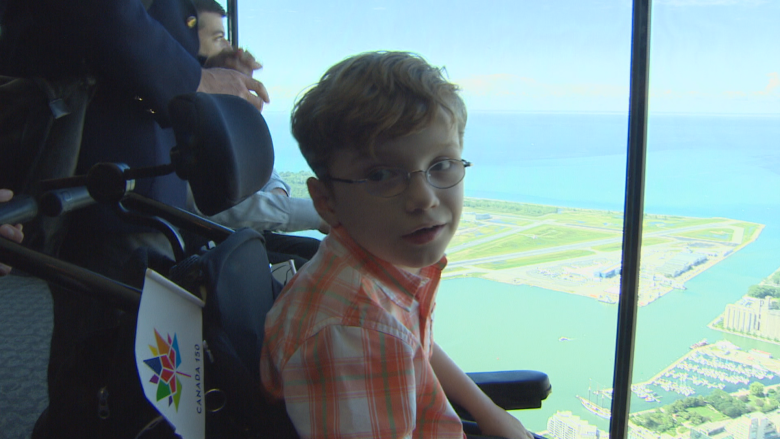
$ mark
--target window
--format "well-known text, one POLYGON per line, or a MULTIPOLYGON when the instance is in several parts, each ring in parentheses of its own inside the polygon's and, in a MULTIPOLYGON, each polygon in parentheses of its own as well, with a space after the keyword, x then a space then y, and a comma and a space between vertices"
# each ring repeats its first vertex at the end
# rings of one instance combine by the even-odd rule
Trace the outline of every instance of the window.
MULTIPOLYGON (((267 86, 272 100, 263 112, 274 137, 277 170, 296 173, 309 170, 289 132, 289 114, 296 97, 333 64, 350 55, 369 50, 407 50, 420 53, 433 64, 446 67, 450 80, 461 85, 469 111, 464 156, 475 164, 466 174, 466 204, 460 232, 448 250, 450 262, 439 293, 435 338, 465 370, 537 369, 549 373, 555 391, 540 410, 518 412, 518 417, 533 431, 579 429, 581 435, 593 435, 592 426, 606 433, 610 427, 607 420, 613 376, 625 190, 632 4, 625 1, 538 2, 494 1, 342 1, 333 3, 271 0, 238 3, 240 43, 265 65, 255 76, 267 86)), ((689 385, 702 397, 712 390, 663 373, 704 340, 710 346, 724 338, 749 356, 780 355, 775 345, 707 328, 728 306, 780 268, 780 195, 780 66, 774 45, 780 39, 773 18, 778 16, 778 3, 756 0, 660 0, 653 3, 652 47, 644 226, 632 412, 657 408, 683 399, 689 385), (684 394, 662 388, 664 378, 684 394)), ((631 425, 632 435, 653 434, 631 425)), ((760 363, 769 370, 776 366, 768 361, 760 363)))

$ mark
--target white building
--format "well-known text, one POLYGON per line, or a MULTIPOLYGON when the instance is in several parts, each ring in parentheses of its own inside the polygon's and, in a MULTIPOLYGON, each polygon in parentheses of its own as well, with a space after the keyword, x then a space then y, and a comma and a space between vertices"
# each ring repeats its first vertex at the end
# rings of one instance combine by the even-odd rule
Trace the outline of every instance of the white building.
POLYGON ((743 416, 730 423, 726 428, 733 436, 734 439, 764 439, 768 436, 774 436, 774 427, 769 421, 766 415, 753 413, 748 415, 743 416))
POLYGON ((777 299, 769 298, 761 299, 744 296, 738 303, 727 305, 724 314, 723 325, 725 329, 748 334, 755 335, 770 339, 780 339, 780 304, 777 299))
POLYGON ((591 425, 586 421, 581 419, 579 416, 573 415, 571 411, 559 411, 548 419, 547 429, 548 433, 547 437, 551 439, 600 439, 599 431, 595 425, 591 425))

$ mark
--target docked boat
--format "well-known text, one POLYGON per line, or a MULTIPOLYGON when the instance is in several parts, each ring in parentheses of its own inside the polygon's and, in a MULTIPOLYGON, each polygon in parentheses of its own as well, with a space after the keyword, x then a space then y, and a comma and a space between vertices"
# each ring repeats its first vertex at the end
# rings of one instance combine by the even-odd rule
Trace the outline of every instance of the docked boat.
POLYGON ((709 344, 708 340, 705 338, 690 346, 690 349, 696 349, 705 346, 709 344))
POLYGON ((610 409, 605 408, 598 405, 587 399, 577 395, 577 397, 585 408, 596 415, 605 419, 610 419, 611 415, 610 409))

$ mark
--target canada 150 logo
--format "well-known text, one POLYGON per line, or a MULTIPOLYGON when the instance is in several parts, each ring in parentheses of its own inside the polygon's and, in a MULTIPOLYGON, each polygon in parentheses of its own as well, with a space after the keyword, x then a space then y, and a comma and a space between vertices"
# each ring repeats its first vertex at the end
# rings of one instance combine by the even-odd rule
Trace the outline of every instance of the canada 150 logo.
POLYGON ((168 399, 168 406, 174 404, 177 412, 181 395, 182 387, 179 376, 191 378, 191 376, 177 370, 182 361, 177 337, 175 333, 172 340, 170 334, 167 336, 167 340, 160 335, 156 329, 154 331, 157 345, 156 347, 149 345, 153 357, 144 360, 144 362, 154 373, 149 382, 157 385, 156 398, 158 402, 166 398, 168 399))

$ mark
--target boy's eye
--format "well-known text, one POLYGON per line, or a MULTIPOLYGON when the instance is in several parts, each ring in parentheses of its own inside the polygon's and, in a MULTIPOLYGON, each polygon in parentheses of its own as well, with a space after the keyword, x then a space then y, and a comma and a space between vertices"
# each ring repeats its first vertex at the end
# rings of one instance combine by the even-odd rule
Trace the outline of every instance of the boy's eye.
POLYGON ((386 168, 382 168, 373 170, 367 175, 366 179, 370 182, 385 182, 396 178, 400 175, 400 171, 396 169, 386 168))
POLYGON ((443 160, 439 162, 435 163, 429 168, 429 172, 445 172, 449 170, 453 165, 452 160, 447 159, 449 160, 443 160))

